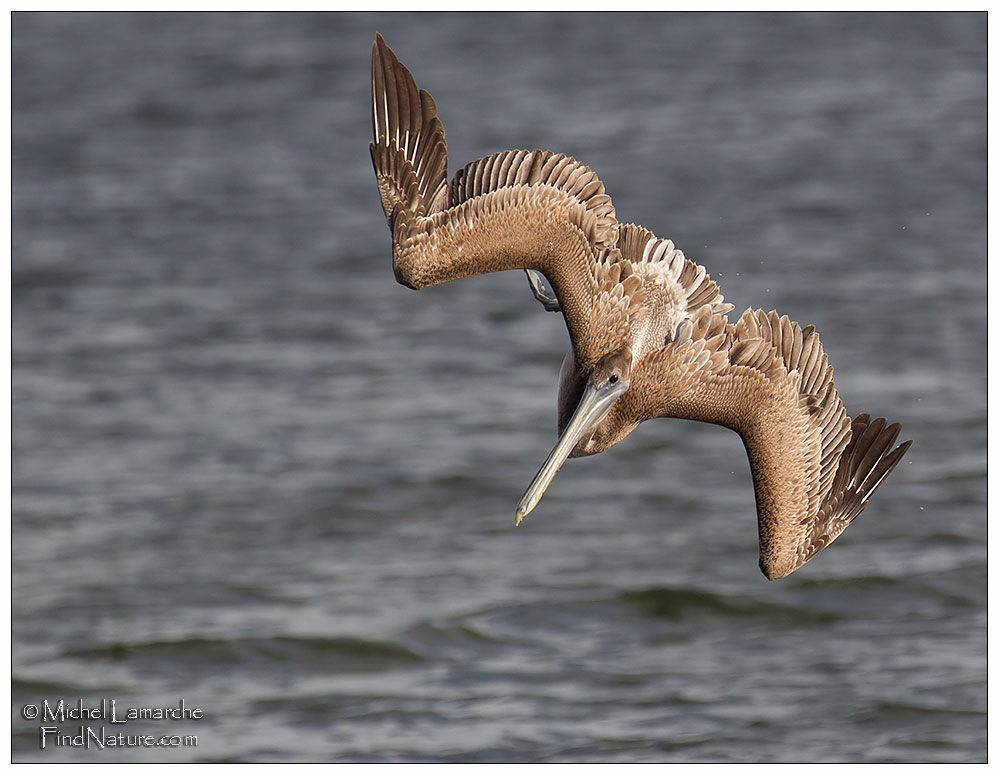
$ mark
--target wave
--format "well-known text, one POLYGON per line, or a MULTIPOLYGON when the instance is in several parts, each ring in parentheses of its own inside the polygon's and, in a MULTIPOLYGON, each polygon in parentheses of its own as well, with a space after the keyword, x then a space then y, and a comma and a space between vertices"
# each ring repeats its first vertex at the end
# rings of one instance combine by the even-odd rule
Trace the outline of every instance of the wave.
POLYGON ((841 617, 835 613, 740 596, 731 596, 695 589, 667 587, 655 587, 620 593, 619 597, 622 601, 639 606, 654 616, 678 620, 704 615, 719 616, 790 620, 823 623, 837 620, 841 617))
POLYGON ((425 657, 413 650, 391 642, 347 637, 283 636, 251 637, 225 639, 196 637, 173 640, 157 640, 142 642, 121 642, 65 652, 63 656, 76 658, 121 661, 154 662, 165 660, 172 662, 196 659, 201 663, 210 665, 245 666, 269 662, 290 662, 299 667, 312 667, 340 672, 349 671, 379 670, 394 664, 408 664, 424 661, 425 657))

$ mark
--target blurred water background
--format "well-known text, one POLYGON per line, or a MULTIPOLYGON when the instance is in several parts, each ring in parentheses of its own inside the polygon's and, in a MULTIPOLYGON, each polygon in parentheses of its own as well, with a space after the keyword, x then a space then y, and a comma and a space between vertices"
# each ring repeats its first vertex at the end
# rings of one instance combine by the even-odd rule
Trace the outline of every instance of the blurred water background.
POLYGON ((13 759, 20 761, 983 761, 986 756, 986 15, 55 15, 13 14, 13 759), (514 506, 554 441, 556 373, 568 340, 560 316, 544 314, 517 271, 414 292, 396 284, 369 158, 369 46, 379 30, 438 103, 448 133, 451 167, 509 147, 552 148, 586 161, 605 181, 621 220, 642 223, 705 265, 737 308, 771 307, 819 330, 848 410, 899 420, 915 446, 857 523, 832 547, 785 581, 767 582, 758 570, 754 498, 740 439, 722 428, 675 421, 648 422, 612 451, 567 464, 532 517, 514 530, 514 506), (104 749, 39 745, 39 721, 22 718, 23 705, 82 699, 125 707, 200 706, 203 720, 130 722, 123 731, 197 736, 197 747, 104 749))

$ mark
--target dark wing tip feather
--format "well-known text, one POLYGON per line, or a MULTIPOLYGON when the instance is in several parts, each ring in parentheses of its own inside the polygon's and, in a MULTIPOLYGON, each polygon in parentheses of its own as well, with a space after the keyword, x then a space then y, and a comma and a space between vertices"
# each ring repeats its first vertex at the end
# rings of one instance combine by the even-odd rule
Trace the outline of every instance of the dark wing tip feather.
POLYGON ((865 481, 865 485, 871 484, 868 491, 873 491, 892 471, 897 465, 912 444, 912 440, 908 440, 898 445, 893 451, 883 457, 875 467, 870 475, 865 481))
POLYGON ((886 426, 884 418, 879 418, 868 426, 865 436, 871 428, 878 428, 878 434, 871 441, 860 462, 855 464, 857 473, 853 476, 858 491, 865 502, 897 465, 912 443, 910 439, 893 448, 901 429, 901 424, 896 422, 886 426))
POLYGON ((372 47, 372 127, 375 145, 384 150, 380 153, 372 153, 386 215, 400 203, 421 215, 441 209, 446 201, 447 157, 444 128, 437 114, 436 104, 428 92, 418 88, 410 72, 378 33, 372 47), (415 190, 409 184, 407 169, 412 169, 416 182, 415 190), (416 196, 399 201, 395 197, 400 191, 407 195, 415 191, 416 196), (406 181, 397 179, 400 173, 406 181))
POLYGON ((910 439, 893 448, 901 429, 901 423, 886 424, 885 418, 876 418, 873 422, 866 413, 857 416, 852 422, 850 442, 843 453, 835 482, 827 500, 828 505, 837 504, 827 516, 826 523, 842 522, 842 529, 862 512, 870 498, 897 465, 912 444, 910 439))
MULTIPOLYGON (((849 458, 850 462, 850 477, 855 480, 860 471, 869 472, 884 452, 886 447, 894 440, 890 429, 885 433, 886 419, 878 418, 872 422, 862 425, 854 421, 853 426, 853 431, 855 442, 849 458)), ((894 436, 897 437, 900 426, 894 430, 894 436)))

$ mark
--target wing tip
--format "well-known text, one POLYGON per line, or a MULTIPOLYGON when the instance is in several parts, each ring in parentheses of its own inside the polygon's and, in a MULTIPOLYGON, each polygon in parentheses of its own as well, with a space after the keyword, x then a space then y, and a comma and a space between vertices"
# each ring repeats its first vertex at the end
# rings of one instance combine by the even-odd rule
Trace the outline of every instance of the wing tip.
POLYGON ((443 125, 438 117, 436 104, 428 92, 418 87, 410 71, 398 58, 380 32, 376 32, 372 47, 372 76, 371 85, 373 138, 378 152, 371 152, 387 218, 400 196, 407 207, 422 214, 444 208, 447 197, 447 156, 443 125), (410 185, 410 171, 415 182, 415 188, 410 185))
POLYGON ((386 42, 380 32, 376 32, 375 38, 372 45, 372 53, 373 59, 376 58, 383 61, 396 59, 394 52, 386 42))

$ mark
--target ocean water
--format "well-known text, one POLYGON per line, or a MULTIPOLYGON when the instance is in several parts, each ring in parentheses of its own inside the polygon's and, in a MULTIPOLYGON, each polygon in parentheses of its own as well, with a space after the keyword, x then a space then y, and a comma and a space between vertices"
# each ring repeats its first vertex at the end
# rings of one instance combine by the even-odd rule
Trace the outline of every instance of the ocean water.
POLYGON ((15 761, 540 761, 984 762, 986 755, 986 15, 106 15, 14 14, 12 21, 12 487, 12 755, 15 761), (705 265, 737 308, 770 307, 820 331, 848 412, 898 419, 915 445, 860 518, 834 545, 789 578, 769 583, 758 571, 753 492, 741 440, 720 427, 665 420, 646 423, 613 450, 566 464, 536 511, 515 530, 514 506, 555 440, 555 377, 568 340, 559 316, 542 313, 518 271, 413 292, 395 283, 369 157, 369 46, 379 30, 437 102, 448 133, 451 169, 499 149, 543 147, 575 155, 601 174, 621 219, 643 224, 705 265), (126 720, 127 708, 180 708, 201 718, 126 720), (103 700, 105 716, 74 719, 103 700))

